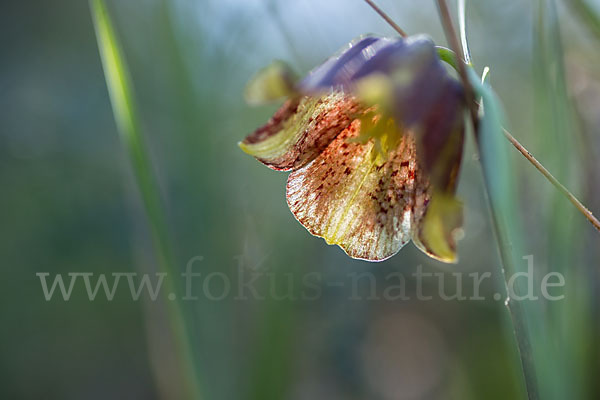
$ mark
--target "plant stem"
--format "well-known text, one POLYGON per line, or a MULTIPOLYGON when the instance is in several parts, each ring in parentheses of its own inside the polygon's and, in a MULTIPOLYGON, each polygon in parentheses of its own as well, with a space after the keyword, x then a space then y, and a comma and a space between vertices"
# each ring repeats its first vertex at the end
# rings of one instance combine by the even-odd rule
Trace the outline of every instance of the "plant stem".
POLYGON ((466 16, 465 7, 465 0, 458 0, 459 27, 461 42, 463 53, 463 57, 466 64, 471 65, 471 58, 468 43, 466 31, 466 25, 465 14, 466 16))
MULTIPOLYGON (((504 135, 511 145, 516 149, 554 186, 575 206, 578 211, 582 213, 589 222, 600 232, 600 222, 585 205, 584 205, 556 178, 515 138, 503 127, 504 135)), ((452 50, 442 47, 437 47, 439 57, 443 61, 447 63, 453 68, 458 71, 458 61, 455 54, 452 50)), ((484 81, 490 69, 486 67, 482 76, 484 81)))
MULTIPOLYGON (((575 206, 598 231, 600 231, 600 221, 562 184, 519 142, 505 129, 503 129, 504 135, 509 141, 531 164, 575 206)), ((462 47, 462 52, 465 64, 471 64, 471 57, 468 48, 468 42, 466 33, 465 10, 465 0, 459 0, 459 24, 462 47)), ((448 62, 460 73, 461 62, 448 62)), ((446 55, 447 59, 451 55, 446 55)), ((457 48, 455 52, 459 50, 457 48)))
POLYGON ((408 36, 404 30, 399 26, 382 10, 371 0, 365 0, 366 3, 371 7, 395 30, 403 37, 407 37, 408 36))
POLYGON ((598 231, 600 231, 600 221, 562 184, 519 142, 505 129, 503 129, 504 135, 517 150, 551 183, 562 193, 566 196, 571 203, 579 210, 598 231))
MULTIPOLYGON (((476 141, 481 152, 481 144, 477 134, 479 121, 479 104, 475 102, 474 89, 470 83, 466 64, 471 64, 471 59, 466 32, 465 9, 465 0, 459 0, 458 6, 459 12, 460 44, 457 38, 447 5, 444 0, 437 0, 443 26, 447 39, 452 50, 438 46, 438 53, 441 59, 449 64, 458 72, 465 89, 469 111, 474 129, 476 141), (458 60, 456 54, 462 54, 464 59, 458 60)), ((510 302, 508 298, 506 304, 510 314, 513 332, 515 336, 528 398, 532 400, 539 398, 539 392, 535 364, 531 342, 531 333, 528 328, 527 319, 527 309, 521 304, 517 302, 510 302)), ((508 293, 507 277, 517 272, 515 260, 515 251, 511 242, 510 230, 506 224, 506 210, 495 210, 495 202, 490 197, 490 180, 485 179, 486 190, 489 204, 492 214, 492 220, 500 252, 502 265, 502 273, 505 278, 505 287, 508 293)), ((505 129, 501 128, 506 139, 548 180, 591 222, 594 227, 600 231, 600 223, 585 206, 540 163, 505 129)), ((404 36, 403 31, 381 11, 369 1, 365 0, 374 7, 387 22, 404 36)), ((529 315, 534 319, 538 319, 540 315, 529 315)), ((530 309, 529 312, 538 312, 538 309, 530 309)), ((485 76, 488 72, 486 67, 485 76)))
MULTIPOLYGON (((457 54, 463 54, 463 50, 461 45, 456 36, 452 20, 446 2, 443 0, 437 0, 438 7, 444 31, 450 48, 457 54)), ((465 93, 465 97, 475 132, 477 132, 478 120, 478 111, 476 106, 474 92, 472 86, 470 85, 467 73, 467 65, 461 59, 458 63, 458 72, 464 87, 465 93)))
MULTIPOLYGON (((531 348, 530 334, 527 328, 526 313, 521 304, 514 302, 506 301, 506 305, 510 314, 513 333, 515 337, 527 393, 529 400, 539 399, 535 365, 531 348)), ((495 208, 497 199, 492 199, 490 183, 486 176, 484 180, 488 201, 492 216, 492 221, 500 253, 501 271, 504 277, 505 290, 510 294, 508 286, 508 278, 516 272, 514 249, 511 244, 510 232, 502 211, 495 208)), ((481 153, 481 143, 478 135, 479 113, 478 105, 474 100, 474 91, 468 78, 466 61, 462 59, 457 60, 459 75, 464 87, 476 141, 481 153)), ((455 54, 466 54, 469 59, 468 50, 463 49, 456 35, 450 14, 445 0, 437 0, 440 17, 448 43, 455 54)), ((466 29, 464 23, 461 23, 461 31, 463 42, 466 42, 466 29)), ((464 13, 464 3, 460 9, 464 13)), ((484 176, 487 175, 484 167, 484 176)))

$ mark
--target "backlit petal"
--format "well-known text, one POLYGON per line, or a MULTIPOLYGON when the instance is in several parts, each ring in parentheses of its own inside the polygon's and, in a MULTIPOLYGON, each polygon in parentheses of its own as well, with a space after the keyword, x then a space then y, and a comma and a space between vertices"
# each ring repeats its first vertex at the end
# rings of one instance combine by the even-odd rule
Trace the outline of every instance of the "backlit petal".
MULTIPOLYGON (((330 244, 338 244, 350 257, 374 261, 381 261, 395 254, 410 240, 414 222, 414 208, 418 201, 422 209, 427 205, 427 182, 417 166, 415 144, 411 134, 404 135, 397 149, 389 153, 387 160, 379 164, 375 156, 373 141, 364 144, 347 140, 359 136, 360 120, 355 120, 346 130, 339 135, 319 157, 305 167, 290 174, 287 186, 287 199, 290 209, 298 220, 314 235, 322 237, 330 244)), ((424 214, 422 210, 417 210, 418 215, 424 214)))
POLYGON ((458 262, 456 247, 456 239, 462 234, 463 210, 462 203, 452 195, 447 194, 440 192, 435 192, 432 196, 424 215, 420 221, 415 225, 415 229, 413 233, 413 241, 417 247, 431 257, 443 262, 454 263, 458 262))
POLYGON ((276 170, 295 170, 305 165, 319 155, 331 142, 334 138, 348 126, 354 117, 359 111, 359 105, 352 96, 339 92, 332 92, 320 97, 312 97, 306 96, 288 100, 275 114, 267 124, 257 130, 240 143, 242 150, 255 157, 269 167, 276 170))

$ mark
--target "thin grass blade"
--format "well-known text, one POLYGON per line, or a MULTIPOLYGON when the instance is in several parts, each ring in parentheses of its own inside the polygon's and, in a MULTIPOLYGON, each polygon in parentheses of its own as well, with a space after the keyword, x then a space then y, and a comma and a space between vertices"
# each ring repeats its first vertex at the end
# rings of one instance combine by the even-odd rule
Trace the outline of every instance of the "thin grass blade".
POLYGON ((103 0, 91 0, 90 4, 98 45, 114 115, 121 140, 130 160, 149 224, 157 263, 162 272, 167 273, 163 293, 178 354, 184 376, 183 380, 190 398, 199 399, 200 395, 196 371, 184 318, 179 302, 167 300, 166 293, 177 293, 171 279, 175 275, 171 248, 167 232, 165 215, 151 163, 144 145, 135 103, 131 81, 118 38, 103 0))

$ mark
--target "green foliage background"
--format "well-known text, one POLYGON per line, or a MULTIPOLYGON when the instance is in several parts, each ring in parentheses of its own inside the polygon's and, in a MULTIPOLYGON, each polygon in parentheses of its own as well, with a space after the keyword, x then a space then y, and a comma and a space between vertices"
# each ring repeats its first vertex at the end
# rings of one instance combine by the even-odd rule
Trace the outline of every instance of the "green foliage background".
MULTIPOLYGON (((250 108, 242 100, 243 86, 254 72, 275 58, 287 60, 302 74, 361 33, 395 34, 361 1, 149 0, 107 2, 129 66, 143 134, 165 208, 175 270, 182 271, 193 256, 204 257, 195 266, 201 273, 222 272, 236 280, 241 271, 257 268, 267 276, 256 285, 265 298, 207 300, 199 279, 194 293, 200 300, 181 303, 202 399, 503 399, 524 397, 519 365, 503 302, 491 299, 501 285, 498 258, 473 143, 467 145, 459 190, 466 207, 465 237, 460 244, 460 264, 448 267, 429 259, 410 245, 384 264, 370 264, 348 259, 340 250, 312 237, 294 220, 285 203, 285 174, 270 171, 240 151, 235 143, 266 120, 276 107, 250 108), (414 297, 417 282, 410 276, 420 264, 426 272, 445 272, 448 293, 452 292, 452 272, 492 272, 494 279, 480 289, 487 301, 396 301, 368 299, 368 284, 360 288, 361 300, 352 300, 351 274, 372 273, 379 293, 389 286, 386 277, 395 272, 404 273, 408 295, 414 297), (310 272, 322 275, 321 295, 315 300, 277 300, 269 288, 285 290, 288 278, 297 283, 310 272), (341 289, 326 283, 347 282, 341 289)), ((120 142, 110 105, 87 1, 74 0, 3 2, 0 8, 2 59, 0 70, 0 253, 4 272, 0 294, 0 355, 1 397, 29 399, 183 398, 186 392, 165 302, 132 301, 125 287, 120 287, 114 300, 88 300, 83 286, 76 287, 71 300, 44 300, 37 273, 100 272, 157 272, 152 240, 128 157, 120 142)), ((512 0, 467 2, 470 43, 476 69, 491 66, 491 82, 504 105, 511 132, 593 211, 600 213, 599 174, 600 41, 579 8, 568 8, 569 2, 512 0)), ((600 263, 599 234, 516 151, 510 153, 519 211, 514 217, 523 227, 522 255, 533 255, 537 275, 556 270, 566 275, 565 300, 542 304, 534 341, 541 349, 535 356, 545 398, 598 399, 599 348, 598 297, 600 263)), ((408 33, 429 33, 440 45, 445 43, 433 1, 378 1, 408 33)), ((434 280, 424 290, 438 292, 434 280)))

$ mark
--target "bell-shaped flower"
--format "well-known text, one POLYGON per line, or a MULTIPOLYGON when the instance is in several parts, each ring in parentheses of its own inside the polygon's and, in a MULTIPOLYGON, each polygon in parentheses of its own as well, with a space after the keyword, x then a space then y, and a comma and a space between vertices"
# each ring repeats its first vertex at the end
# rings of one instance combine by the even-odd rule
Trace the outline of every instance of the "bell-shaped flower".
POLYGON ((462 225, 462 204, 454 197, 463 148, 465 99, 461 85, 449 73, 439 59, 433 42, 425 36, 415 36, 405 39, 367 36, 358 39, 297 82, 284 63, 278 62, 261 71, 247 87, 246 98, 255 103, 287 96, 287 100, 268 122, 240 143, 241 148, 272 169, 291 172, 287 185, 287 202, 296 219, 311 233, 339 246, 351 257, 372 261, 383 261, 395 254, 410 240, 428 255, 444 262, 456 262, 456 237, 462 225))

